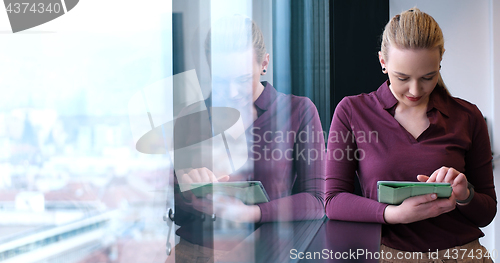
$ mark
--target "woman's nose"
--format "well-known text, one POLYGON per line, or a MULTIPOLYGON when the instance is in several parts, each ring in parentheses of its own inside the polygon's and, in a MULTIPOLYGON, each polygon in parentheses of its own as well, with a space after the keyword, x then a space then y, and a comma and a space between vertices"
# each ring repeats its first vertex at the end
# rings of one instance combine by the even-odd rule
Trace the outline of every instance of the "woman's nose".
POLYGON ((409 93, 413 96, 416 97, 420 96, 420 91, 421 89, 418 81, 414 81, 410 83, 409 93))
POLYGON ((230 98, 234 98, 238 96, 239 94, 238 86, 231 81, 230 83, 229 81, 229 86, 228 95, 230 98))

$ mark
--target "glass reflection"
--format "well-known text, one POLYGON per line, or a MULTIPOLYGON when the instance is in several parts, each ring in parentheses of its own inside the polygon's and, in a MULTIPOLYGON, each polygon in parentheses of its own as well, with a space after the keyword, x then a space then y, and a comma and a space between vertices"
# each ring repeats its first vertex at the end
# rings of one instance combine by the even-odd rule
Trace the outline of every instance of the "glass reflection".
MULTIPOLYGON (((268 82, 259 79, 267 73, 271 58, 266 50, 262 33, 258 27, 250 18, 240 15, 222 17, 214 22, 203 43, 212 78, 212 92, 207 100, 187 106, 181 113, 182 119, 177 119, 174 129, 176 188, 176 224, 180 226, 176 233, 181 239, 175 250, 175 262, 197 262, 254 261, 258 245, 248 241, 248 237, 262 225, 270 222, 319 219, 323 217, 323 169, 324 135, 315 105, 307 98, 280 93, 268 82), (240 193, 248 190, 250 185, 234 189, 236 184, 246 183, 261 186, 269 200, 253 202, 240 193), (238 121, 231 121, 231 109, 238 110, 238 121), (222 163, 229 163, 224 170, 217 167, 222 163), (206 106, 206 110, 199 111, 201 104, 206 106), (183 151, 190 146, 190 151, 183 151)), ((258 196, 259 191, 251 193, 258 196)))

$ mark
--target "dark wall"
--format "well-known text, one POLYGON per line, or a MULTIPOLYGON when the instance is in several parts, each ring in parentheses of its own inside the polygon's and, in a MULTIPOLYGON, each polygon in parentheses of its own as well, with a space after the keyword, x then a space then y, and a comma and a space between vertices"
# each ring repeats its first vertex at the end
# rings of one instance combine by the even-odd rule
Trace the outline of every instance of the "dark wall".
MULTIPOLYGON (((330 0, 330 38, 331 80, 330 103, 332 117, 336 106, 345 96, 356 95, 362 93, 368 93, 375 90, 387 79, 386 75, 381 72, 381 68, 378 59, 378 52, 380 49, 380 41, 383 30, 386 24, 389 20, 389 0, 330 0)), ((355 188, 355 193, 362 196, 362 192, 359 183, 356 177, 355 188)))
POLYGON ((335 108, 338 103, 343 97, 363 93, 368 93, 377 89, 387 78, 381 71, 380 65, 378 61, 378 52, 380 49, 380 37, 386 24, 389 19, 389 0, 330 0, 331 66, 332 64, 331 77, 332 88, 330 95, 332 117, 335 108))
POLYGON ((185 57, 184 47, 185 43, 184 43, 183 20, 183 14, 174 12, 172 15, 172 42, 173 48, 172 52, 173 58, 172 57, 173 67, 173 75, 181 73, 185 71, 185 66, 184 55, 185 57))

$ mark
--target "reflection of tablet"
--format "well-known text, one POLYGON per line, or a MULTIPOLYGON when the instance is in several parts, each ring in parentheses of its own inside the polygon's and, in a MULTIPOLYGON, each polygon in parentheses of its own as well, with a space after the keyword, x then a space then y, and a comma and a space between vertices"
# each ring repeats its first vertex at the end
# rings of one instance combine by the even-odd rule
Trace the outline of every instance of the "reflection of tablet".
POLYGON ((269 198, 261 182, 259 181, 244 181, 240 182, 220 182, 208 184, 198 183, 191 184, 190 188, 193 194, 198 197, 203 197, 211 191, 215 194, 221 194, 229 196, 235 197, 243 201, 244 203, 249 205, 267 202, 269 202, 269 198))
POLYGON ((415 182, 393 181, 377 181, 378 197, 378 201, 382 203, 392 204, 396 205, 400 204, 407 198, 415 196, 433 193, 437 194, 438 198, 446 198, 450 197, 452 192, 452 186, 448 183, 437 183, 415 182))

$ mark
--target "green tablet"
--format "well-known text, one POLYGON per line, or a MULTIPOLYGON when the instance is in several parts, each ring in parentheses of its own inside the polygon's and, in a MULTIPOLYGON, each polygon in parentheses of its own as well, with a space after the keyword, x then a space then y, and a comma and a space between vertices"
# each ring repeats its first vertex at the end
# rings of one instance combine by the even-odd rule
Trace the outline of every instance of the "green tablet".
POLYGON ((382 203, 397 205, 401 204, 405 199, 410 197, 427 194, 436 193, 439 198, 446 198, 450 197, 452 192, 452 186, 448 183, 435 183, 417 182, 395 181, 377 181, 378 197, 378 201, 382 203))
POLYGON ((251 205, 260 203, 269 202, 269 197, 260 181, 243 181, 241 182, 220 182, 207 184, 201 183, 195 183, 190 185, 189 187, 194 195, 200 198, 211 192, 215 194, 220 194, 238 198, 248 205, 251 205))

